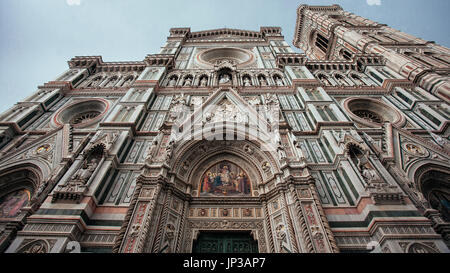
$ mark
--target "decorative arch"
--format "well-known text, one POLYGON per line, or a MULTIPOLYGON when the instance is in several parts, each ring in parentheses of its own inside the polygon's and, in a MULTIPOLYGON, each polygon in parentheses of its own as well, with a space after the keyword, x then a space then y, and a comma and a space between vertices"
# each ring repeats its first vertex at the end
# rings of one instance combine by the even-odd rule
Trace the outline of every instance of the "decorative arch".
POLYGON ((192 185, 194 189, 198 182, 195 179, 201 176, 211 166, 223 160, 238 162, 244 167, 252 183, 252 188, 256 189, 256 182, 261 183, 272 179, 274 174, 281 172, 279 162, 274 158, 270 152, 262 152, 258 143, 254 141, 246 140, 235 140, 231 141, 219 140, 194 140, 180 144, 175 153, 179 155, 172 163, 173 170, 179 178, 192 185))
POLYGON ((417 166, 413 167, 410 172, 413 172, 413 180, 417 190, 421 192, 426 200, 432 208, 439 211, 445 221, 450 222, 450 168, 442 163, 434 162, 433 163, 425 161, 422 164, 418 163, 417 166))
POLYGON ((38 189, 42 180, 42 173, 36 165, 30 164, 20 164, 0 170, 0 218, 14 218, 19 215, 22 208, 26 206, 29 206, 35 193, 38 189))

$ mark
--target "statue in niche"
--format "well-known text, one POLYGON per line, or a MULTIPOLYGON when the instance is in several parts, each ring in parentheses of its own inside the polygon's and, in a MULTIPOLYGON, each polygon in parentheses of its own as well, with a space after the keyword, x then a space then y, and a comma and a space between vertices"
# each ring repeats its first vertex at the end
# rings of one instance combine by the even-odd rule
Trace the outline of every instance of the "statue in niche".
POLYGON ((206 77, 202 77, 202 79, 200 81, 200 86, 202 87, 206 87, 207 85, 207 78, 206 77))
POLYGON ((98 159, 94 157, 89 160, 84 161, 81 168, 78 169, 76 173, 72 176, 72 180, 76 181, 80 181, 84 184, 86 184, 97 167, 98 165, 98 159))
POLYGON ((281 141, 278 141, 277 146, 277 152, 280 160, 285 160, 287 157, 285 149, 281 141))
POLYGON ((173 100, 171 109, 169 113, 169 122, 173 122, 177 119, 180 123, 181 122, 183 117, 188 111, 188 105, 186 97, 184 94, 180 94, 182 95, 177 95, 174 100, 173 100))
POLYGON ((225 73, 221 75, 219 82, 221 84, 225 84, 230 82, 231 81, 230 76, 226 73, 225 73))
POLYGON ((182 85, 186 87, 187 86, 191 86, 192 83, 192 79, 189 77, 187 77, 184 82, 184 85, 182 85))
POLYGON ((171 87, 175 86, 176 82, 176 77, 172 77, 169 82, 168 86, 171 87))
POLYGON ((266 77, 260 77, 259 79, 261 87, 262 86, 268 86, 268 84, 265 78, 266 77))
POLYGON ((280 250, 280 252, 283 248, 283 244, 286 243, 286 235, 285 226, 282 224, 281 224, 276 227, 276 237, 278 241, 280 250))
POLYGON ((151 164, 153 161, 153 155, 154 155, 158 145, 158 140, 156 139, 154 139, 151 144, 148 150, 146 160, 145 160, 147 164, 151 164))
POLYGON ((175 145, 175 141, 173 140, 171 140, 165 148, 165 151, 164 160, 162 160, 168 163, 171 159, 173 154, 173 150, 175 145))
POLYGON ((369 184, 373 183, 374 182, 379 182, 380 179, 376 171, 373 167, 371 163, 370 163, 367 155, 368 151, 361 156, 357 158, 357 167, 365 181, 369 184))
POLYGON ((244 77, 244 86, 252 86, 252 84, 249 78, 248 77, 244 77))
POLYGON ((277 86, 283 86, 284 85, 283 82, 280 77, 276 76, 278 77, 275 77, 275 79, 277 86))

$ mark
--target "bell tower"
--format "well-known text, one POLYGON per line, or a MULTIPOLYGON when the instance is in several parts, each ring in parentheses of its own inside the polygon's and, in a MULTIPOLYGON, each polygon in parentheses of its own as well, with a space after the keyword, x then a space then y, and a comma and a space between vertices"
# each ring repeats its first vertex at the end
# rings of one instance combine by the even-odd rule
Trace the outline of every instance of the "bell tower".
POLYGON ((450 83, 448 79, 448 73, 450 61, 450 52, 448 48, 439 45, 432 41, 427 41, 402 32, 386 25, 378 23, 343 10, 339 5, 325 6, 316 6, 300 5, 297 11, 297 20, 293 45, 305 51, 310 59, 319 60, 341 60, 352 61, 356 55, 367 54, 372 54, 383 57, 388 68, 418 85, 433 94, 448 102, 450 98, 450 83))

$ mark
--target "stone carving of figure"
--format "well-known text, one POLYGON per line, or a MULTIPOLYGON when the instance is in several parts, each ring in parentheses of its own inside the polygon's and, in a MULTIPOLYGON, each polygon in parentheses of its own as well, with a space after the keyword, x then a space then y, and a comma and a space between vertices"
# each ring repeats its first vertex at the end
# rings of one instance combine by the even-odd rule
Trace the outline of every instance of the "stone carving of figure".
POLYGON ((85 162, 82 167, 83 168, 78 169, 76 173, 72 176, 72 180, 80 181, 84 183, 84 184, 88 182, 89 179, 97 167, 98 165, 98 159, 94 158, 93 158, 89 161, 91 162, 85 162))
POLYGON ((172 77, 169 82, 168 86, 171 87, 175 86, 176 82, 176 78, 174 77, 172 77))
POLYGON ((185 79, 183 87, 184 86, 191 86, 192 82, 191 77, 190 79, 189 77, 185 79))
POLYGON ((39 196, 44 190, 48 184, 48 180, 44 182, 39 185, 38 189, 35 194, 34 197, 34 198, 38 198, 39 196))
POLYGON ((280 159, 281 160, 285 160, 286 158, 286 153, 285 149, 282 144, 281 141, 278 141, 277 148, 277 152, 280 159))
POLYGON ((263 86, 267 86, 268 84, 265 78, 264 77, 260 77, 259 79, 260 81, 260 85, 263 86))
POLYGON ((31 246, 27 249, 22 252, 25 253, 33 253, 31 254, 38 253, 44 253, 48 252, 46 250, 45 244, 41 241, 37 241, 31 246))
POLYGON ((165 159, 163 159, 167 162, 169 162, 172 157, 173 153, 174 145, 175 145, 175 141, 173 140, 171 140, 166 147, 165 155, 165 159))
POLYGON ((202 87, 206 87, 207 85, 207 81, 206 77, 203 77, 200 82, 200 86, 202 87))
POLYGON ((375 169, 373 169, 368 159, 366 154, 356 160, 358 160, 357 166, 361 174, 367 183, 369 184, 376 181, 377 180, 379 180, 379 177, 375 169))
POLYGON ((221 84, 229 83, 230 82, 230 78, 228 74, 227 75, 226 73, 222 75, 219 81, 220 85, 221 84))
POLYGON ((306 163, 306 158, 303 151, 301 144, 301 142, 299 141, 294 141, 294 145, 296 148, 298 152, 300 159, 300 160, 302 163, 306 163))
POLYGON ((277 86, 283 86, 283 81, 280 79, 282 78, 276 77, 276 82, 277 86))
POLYGON ((368 183, 372 182, 377 179, 378 179, 378 177, 375 170, 373 169, 364 167, 362 171, 362 175, 368 183))
POLYGON ((210 112, 206 112, 204 115, 203 125, 204 125, 210 122, 215 116, 215 114, 210 112))
POLYGON ((268 93, 268 95, 267 93, 265 97, 266 101, 266 104, 269 105, 276 105, 278 104, 278 100, 276 95, 274 94, 272 94, 268 93))
POLYGON ((281 251, 283 246, 283 242, 284 244, 286 240, 286 234, 284 225, 280 224, 276 229, 276 237, 278 241, 280 250, 281 251))
POLYGON ((252 86, 250 79, 247 77, 245 77, 244 80, 244 86, 252 86))
POLYGON ((153 161, 153 157, 157 148, 158 144, 158 140, 156 139, 154 139, 151 144, 149 148, 147 153, 146 162, 147 164, 151 164, 153 161))

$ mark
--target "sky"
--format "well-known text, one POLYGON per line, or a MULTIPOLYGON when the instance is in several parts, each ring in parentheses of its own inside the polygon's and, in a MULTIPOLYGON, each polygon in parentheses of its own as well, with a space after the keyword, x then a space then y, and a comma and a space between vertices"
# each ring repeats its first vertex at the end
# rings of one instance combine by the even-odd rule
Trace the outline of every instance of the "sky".
POLYGON ((293 36, 296 20, 296 9, 300 4, 317 5, 339 4, 343 9, 418 37, 450 47, 449 22, 450 0, 317 0, 313 1, 303 0, 142 0, 0 0, 0 113, 37 90, 38 86, 54 79, 68 69, 67 61, 76 56, 101 55, 104 61, 142 61, 147 54, 157 54, 169 35, 169 29, 173 27, 190 27, 192 32, 225 27, 258 31, 261 26, 280 26, 287 42, 298 52, 292 44, 293 36))

